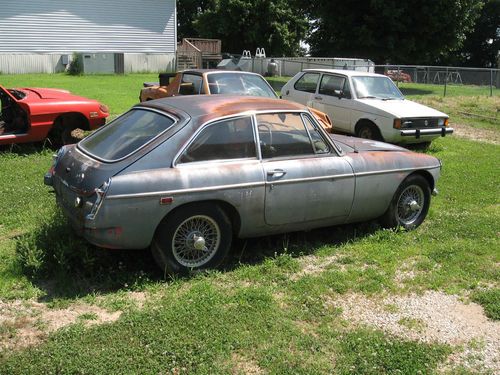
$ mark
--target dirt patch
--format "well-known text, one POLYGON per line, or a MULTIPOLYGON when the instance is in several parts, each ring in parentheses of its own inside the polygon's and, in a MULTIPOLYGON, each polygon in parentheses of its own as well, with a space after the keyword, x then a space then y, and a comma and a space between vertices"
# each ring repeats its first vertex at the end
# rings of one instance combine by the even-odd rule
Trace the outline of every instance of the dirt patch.
MULTIPOLYGON (((394 280, 396 284, 399 288, 404 288, 406 283, 410 282, 416 278, 424 276, 431 271, 419 270, 418 267, 418 263, 424 260, 418 257, 414 257, 405 261, 395 272, 394 280)), ((437 264, 433 266, 432 271, 437 270, 441 267, 437 264)))
POLYGON ((232 362, 233 366, 232 370, 232 374, 258 375, 267 373, 263 369, 259 367, 256 362, 239 353, 232 353, 232 362))
POLYGON ((454 129, 453 135, 458 137, 465 138, 469 139, 474 141, 483 142, 494 144, 500 144, 500 132, 494 130, 478 128, 462 124, 453 123, 452 126, 454 129))
POLYGON ((147 300, 147 296, 145 292, 129 292, 128 295, 129 298, 136 303, 137 307, 141 309, 143 307, 147 300))
POLYGON ((345 265, 338 262, 343 257, 337 254, 336 255, 325 257, 319 257, 312 255, 305 256, 300 259, 300 261, 302 268, 300 271, 294 274, 290 278, 293 280, 297 280, 304 276, 311 275, 316 275, 321 273, 330 266, 337 263, 339 270, 345 270, 345 265))
POLYGON ((82 304, 76 304, 64 309, 48 309, 45 304, 33 301, 22 301, 4 302, 0 300, 0 351, 19 349, 29 346, 37 344, 47 337, 48 334, 70 324, 80 321, 87 326, 106 323, 115 321, 121 316, 121 311, 111 313, 97 306, 82 304))
POLYGON ((368 298, 359 294, 350 294, 328 302, 342 309, 342 317, 355 324, 362 324, 372 326, 402 338, 424 342, 437 342, 461 347, 465 350, 458 351, 451 356, 446 366, 454 367, 459 364, 473 370, 484 369, 500 373, 500 322, 490 321, 485 315, 481 306, 474 303, 465 304, 457 296, 449 295, 440 292, 428 291, 422 295, 392 296, 381 299, 368 298))

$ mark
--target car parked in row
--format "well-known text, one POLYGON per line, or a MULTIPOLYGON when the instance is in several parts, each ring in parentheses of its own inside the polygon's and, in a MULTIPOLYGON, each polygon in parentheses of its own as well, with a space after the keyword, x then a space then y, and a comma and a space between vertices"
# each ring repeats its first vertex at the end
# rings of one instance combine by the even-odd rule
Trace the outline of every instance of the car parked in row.
POLYGON ((105 124, 106 119, 109 115, 108 107, 94 100, 74 95, 67 90, 43 88, 24 88, 6 89, 0 85, 0 100, 1 104, 0 119, 0 145, 41 141, 49 137, 56 144, 66 144, 76 141, 71 134, 74 129, 93 130, 105 124))
MULTIPOLYGON (((212 69, 191 69, 173 73, 162 73, 159 75, 160 83, 144 83, 139 96, 141 102, 162 98, 183 95, 216 95, 220 94, 237 95, 244 95, 274 98, 278 98, 278 96, 266 79, 259 74, 243 71, 227 71, 212 69)), ((332 126, 331 120, 324 112, 311 108, 313 114, 327 131, 331 132, 332 126)))
POLYGON ((453 129, 449 127, 449 119, 447 115, 429 107, 416 103, 405 98, 399 89, 389 77, 382 75, 357 71, 326 69, 307 69, 298 73, 284 85, 281 91, 283 98, 298 102, 323 112, 331 118, 334 131, 355 135, 359 137, 399 144, 422 143, 427 143, 438 137, 453 133, 453 129))
POLYGON ((417 228, 426 216, 441 168, 441 162, 433 156, 415 153, 393 145, 327 133, 306 106, 286 101, 261 97, 214 95, 210 96, 182 96, 141 103, 75 145, 64 146, 57 154, 52 167, 45 177, 45 183, 54 188, 57 201, 77 232, 95 245, 107 248, 140 249, 150 247, 159 266, 166 271, 183 273, 218 266, 229 251, 233 237, 246 238, 368 220, 379 218, 385 227, 417 228))

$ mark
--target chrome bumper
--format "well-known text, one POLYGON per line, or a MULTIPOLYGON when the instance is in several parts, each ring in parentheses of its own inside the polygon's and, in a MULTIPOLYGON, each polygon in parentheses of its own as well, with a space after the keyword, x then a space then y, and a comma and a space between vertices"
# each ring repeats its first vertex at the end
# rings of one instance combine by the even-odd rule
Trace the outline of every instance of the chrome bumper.
POLYGON ((433 135, 439 135, 443 137, 448 134, 452 134, 454 130, 453 128, 442 127, 442 128, 419 129, 413 129, 401 130, 400 135, 406 137, 410 137, 408 136, 414 137, 418 139, 420 136, 433 135))

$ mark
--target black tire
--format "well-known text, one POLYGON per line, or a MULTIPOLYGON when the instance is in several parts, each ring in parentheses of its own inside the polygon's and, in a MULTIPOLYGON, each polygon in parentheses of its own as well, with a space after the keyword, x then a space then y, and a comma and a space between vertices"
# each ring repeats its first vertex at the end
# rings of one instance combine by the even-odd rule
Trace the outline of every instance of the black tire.
POLYGON ((388 209, 381 218, 382 225, 387 228, 393 228, 402 227, 407 230, 412 230, 418 227, 424 220, 427 215, 431 199, 431 193, 428 181, 422 175, 410 175, 399 186, 390 204, 388 209))
POLYGON ((75 130, 79 128, 67 127, 62 130, 61 137, 61 141, 62 145, 74 144, 75 143, 79 142, 82 138, 75 137, 72 133, 75 130))
POLYGON ((82 135, 84 130, 88 130, 89 128, 88 124, 85 123, 86 119, 76 114, 66 114, 56 119, 49 134, 49 138, 51 143, 54 147, 59 147, 63 145, 72 144, 76 143, 83 139, 82 135), (74 136, 73 132, 78 129, 79 130, 78 134, 81 135, 78 137, 74 136))
POLYGON ((382 137, 379 130, 376 125, 375 125, 371 123, 362 123, 356 127, 356 136, 360 138, 362 138, 380 141, 382 140, 382 137))
POLYGON ((153 256, 157 264, 167 274, 186 274, 193 271, 215 268, 221 264, 230 249, 232 240, 232 226, 228 217, 222 209, 215 204, 207 203, 187 206, 175 211, 161 222, 156 231, 151 247, 153 256), (198 256, 198 251, 206 253, 198 256), (195 247, 203 245, 204 249, 195 247))

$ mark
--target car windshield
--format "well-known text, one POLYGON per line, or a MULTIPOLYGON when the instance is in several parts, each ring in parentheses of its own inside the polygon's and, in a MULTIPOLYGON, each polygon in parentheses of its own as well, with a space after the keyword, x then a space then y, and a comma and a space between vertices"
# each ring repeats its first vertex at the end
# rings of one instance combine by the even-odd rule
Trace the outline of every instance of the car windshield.
POLYGON ((208 82, 211 95, 212 94, 229 94, 246 95, 277 98, 276 94, 263 77, 258 75, 241 73, 213 73, 208 75, 208 82))
POLYGON ((21 100, 25 98, 27 94, 22 91, 17 89, 9 89, 8 91, 10 92, 12 96, 14 96, 17 100, 21 100))
POLYGON ((173 125, 174 120, 171 118, 153 111, 140 109, 135 109, 126 113, 80 142, 79 147, 91 155, 106 161, 117 161, 136 151, 143 146, 150 142, 173 125))
POLYGON ((404 99, 403 95, 390 78, 386 77, 370 76, 353 76, 352 80, 355 92, 358 99, 368 98, 375 99, 391 100, 392 99, 404 99))

